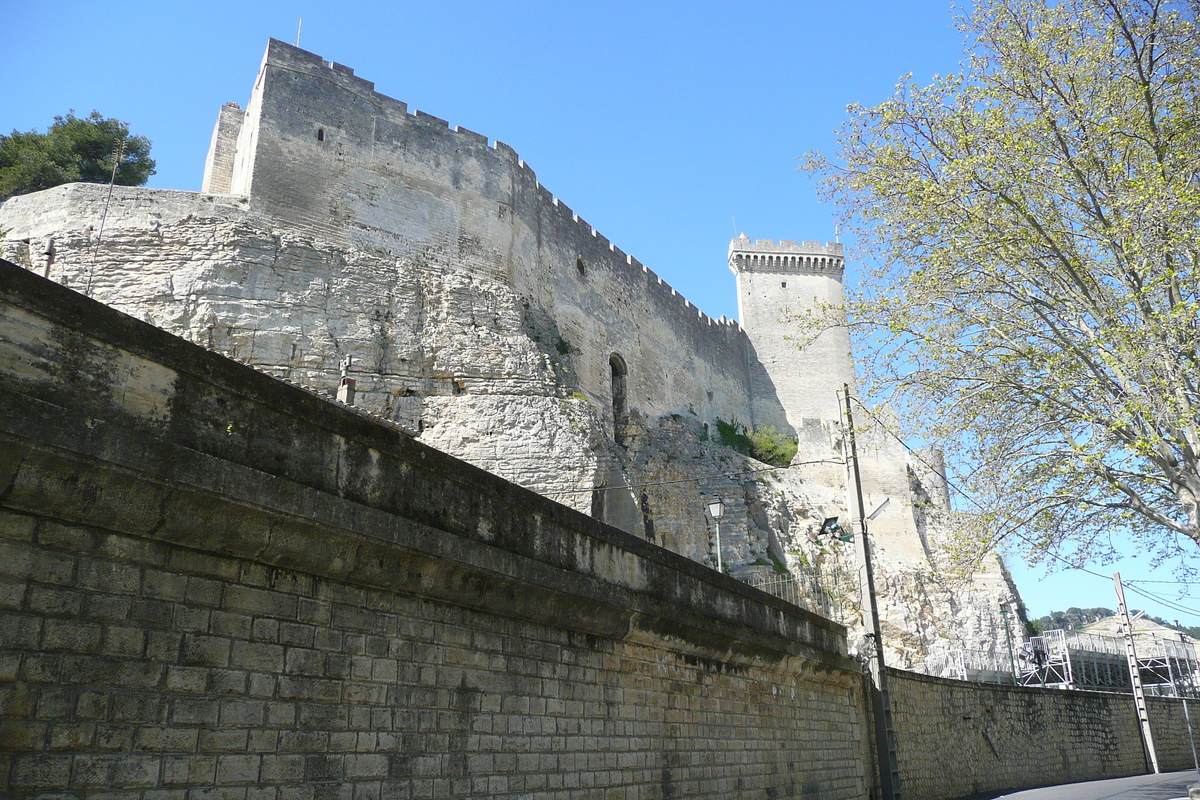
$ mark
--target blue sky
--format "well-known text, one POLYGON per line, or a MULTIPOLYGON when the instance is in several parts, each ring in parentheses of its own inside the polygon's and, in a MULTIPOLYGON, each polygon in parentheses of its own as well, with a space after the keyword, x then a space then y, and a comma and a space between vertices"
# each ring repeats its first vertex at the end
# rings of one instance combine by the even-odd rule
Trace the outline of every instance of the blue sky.
MULTIPOLYGON (((58 113, 99 110, 151 138, 158 169, 151 186, 197 191, 217 110, 226 101, 245 103, 269 36, 293 43, 302 17, 301 47, 353 68, 386 95, 512 146, 537 173, 540 181, 609 239, 646 264, 709 315, 736 317, 736 300, 725 258, 729 237, 834 240, 834 211, 818 201, 812 181, 795 169, 797 158, 812 149, 830 152, 847 103, 880 103, 906 72, 922 83, 958 68, 962 45, 947 0, 728 3, 702 2, 237 2, 13 2, 7 10, 0 102, 0 131, 44 129, 58 113)), ((1070 572, 1039 581, 1041 573, 1010 563, 1033 615, 1074 605, 1115 607, 1111 581, 1070 572)), ((1126 578, 1172 580, 1168 569, 1153 574, 1135 558, 1119 566, 1126 578)), ((1158 615, 1200 625, 1200 610, 1189 614, 1129 598, 1158 615)), ((1146 585, 1157 594, 1174 593, 1177 586, 1146 585)), ((1200 609, 1200 599, 1182 604, 1200 609)))

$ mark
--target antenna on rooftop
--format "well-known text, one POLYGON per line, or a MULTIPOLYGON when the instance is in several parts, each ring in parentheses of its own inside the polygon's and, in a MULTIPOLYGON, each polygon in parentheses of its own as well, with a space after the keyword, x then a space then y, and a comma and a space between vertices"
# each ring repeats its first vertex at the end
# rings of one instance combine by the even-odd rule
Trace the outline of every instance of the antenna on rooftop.
POLYGON ((835 243, 840 242, 840 226, 835 222, 835 243))
POLYGON ((298 47, 300 46, 302 23, 302 16, 298 21, 297 35, 295 41, 294 46, 298 47))
POLYGON ((731 220, 733 224, 734 237, 737 238, 737 231, 736 220, 734 215, 731 215, 731 220))
POLYGON ((113 164, 109 187, 98 232, 92 253, 84 295, 90 297, 90 293, 97 255, 103 234, 115 183, 115 179, 123 158, 126 142, 125 137, 117 137, 113 153, 113 164))

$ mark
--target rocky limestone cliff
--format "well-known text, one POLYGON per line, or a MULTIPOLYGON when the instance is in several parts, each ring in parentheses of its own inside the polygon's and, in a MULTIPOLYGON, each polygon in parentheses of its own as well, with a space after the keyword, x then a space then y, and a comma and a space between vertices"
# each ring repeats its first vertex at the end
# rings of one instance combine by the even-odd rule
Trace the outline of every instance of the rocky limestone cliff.
MULTIPOLYGON (((716 526, 705 512, 705 499, 720 494, 727 507, 719 528, 726 571, 863 631, 855 546, 816 536, 824 517, 847 519, 845 471, 835 430, 817 431, 792 466, 774 468, 725 447, 690 409, 649 418, 634 405, 617 420, 579 393, 573 347, 560 335, 549 312, 496 278, 451 264, 398 257, 383 251, 350 248, 272 225, 237 198, 118 188, 100 237, 104 188, 75 185, 52 190, 55 202, 23 202, 0 209, 0 255, 196 343, 332 397, 344 358, 352 355, 358 406, 396 423, 435 447, 715 568, 716 526)), ((920 542, 875 536, 878 584, 890 664, 915 667, 928 655, 959 647, 995 654, 1004 647, 997 601, 1015 593, 996 555, 964 554, 952 542, 956 526, 933 473, 918 463, 912 471, 914 505, 893 512, 912 515, 920 542)))

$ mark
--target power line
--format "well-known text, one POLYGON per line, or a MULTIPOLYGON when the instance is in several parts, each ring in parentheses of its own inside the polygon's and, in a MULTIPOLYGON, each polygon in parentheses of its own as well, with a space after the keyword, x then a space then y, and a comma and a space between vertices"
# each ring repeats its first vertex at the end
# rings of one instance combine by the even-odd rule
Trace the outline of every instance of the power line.
POLYGON ((1129 590, 1149 599, 1156 601, 1173 610, 1180 611, 1185 613, 1200 614, 1200 610, 1195 609, 1181 605, 1173 601, 1166 599, 1135 586, 1126 585, 1129 590))
POLYGON ((116 147, 113 153, 113 166, 107 196, 88 271, 88 276, 85 291, 86 296, 90 297, 96 259, 102 238, 115 183, 115 178, 122 161, 126 144, 124 137, 119 137, 116 142, 116 147))
MULTIPOLYGON (((941 475, 947 486, 965 498, 981 511, 987 511, 976 499, 945 476, 944 472, 931 465, 924 457, 887 426, 874 412, 855 397, 855 401, 875 423, 929 469, 941 475)), ((1200 610, 1187 607, 1153 594, 1124 580, 1121 582, 1133 592, 1160 603, 1172 610, 1200 615, 1200 610)), ((1075 564, 1068 559, 1051 551, 1045 551, 1046 555, 1062 563, 1067 567, 1110 582, 1111 578, 1079 565, 1075 564)), ((1009 532, 1030 546, 1036 547, 1037 543, 1013 527, 1009 532)))
POLYGON ((1200 585, 1200 582, 1192 581, 1173 581, 1144 579, 1131 579, 1124 582, 1127 584, 1160 584, 1193 586, 1200 585))

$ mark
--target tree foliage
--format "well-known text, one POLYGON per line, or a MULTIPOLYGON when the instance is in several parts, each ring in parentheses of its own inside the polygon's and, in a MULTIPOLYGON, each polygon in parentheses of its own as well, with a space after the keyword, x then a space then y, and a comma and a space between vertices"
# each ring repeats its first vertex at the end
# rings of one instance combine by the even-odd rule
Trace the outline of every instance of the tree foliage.
MULTIPOLYGON (((1099 607, 1084 609, 1072 607, 1064 611, 1052 611, 1047 615, 1031 622, 1038 633, 1043 633, 1054 630, 1080 630, 1092 623, 1115 616, 1116 612, 1106 607, 1099 607)), ((1169 629, 1174 630, 1200 640, 1200 627, 1180 625, 1177 619, 1173 621, 1150 615, 1143 615, 1149 620, 1169 629)), ((1135 609, 1130 609, 1131 615, 1136 616, 1139 612, 1135 609)))
POLYGON ((87 118, 76 117, 73 112, 57 117, 46 133, 13 131, 9 136, 0 135, 0 201, 12 196, 41 190, 71 182, 108 183, 113 177, 114 158, 120 148, 121 153, 115 176, 115 184, 130 186, 143 185, 155 171, 155 161, 149 156, 151 143, 145 136, 130 136, 128 125, 118 120, 104 117, 94 110, 87 118))
POLYGON ((1080 629, 1091 623, 1114 616, 1115 612, 1109 608, 1099 607, 1084 609, 1077 607, 1071 607, 1064 611, 1052 611, 1047 615, 1032 621, 1037 632, 1042 633, 1053 630, 1075 630, 1080 629))
POLYGON ((1200 58, 1196 0, 982 0, 958 22, 971 44, 962 72, 921 88, 904 79, 891 98, 875 108, 851 107, 834 162, 813 154, 805 167, 821 173, 826 194, 838 201, 875 271, 847 308, 851 325, 872 331, 867 380, 927 436, 948 446, 998 539, 1014 532, 1033 546, 1033 555, 1055 551, 1079 562, 1112 556, 1112 534, 1134 537, 1160 561, 1195 551, 1183 537, 1200 543, 1200 446, 1197 260, 1200 256, 1200 58))

